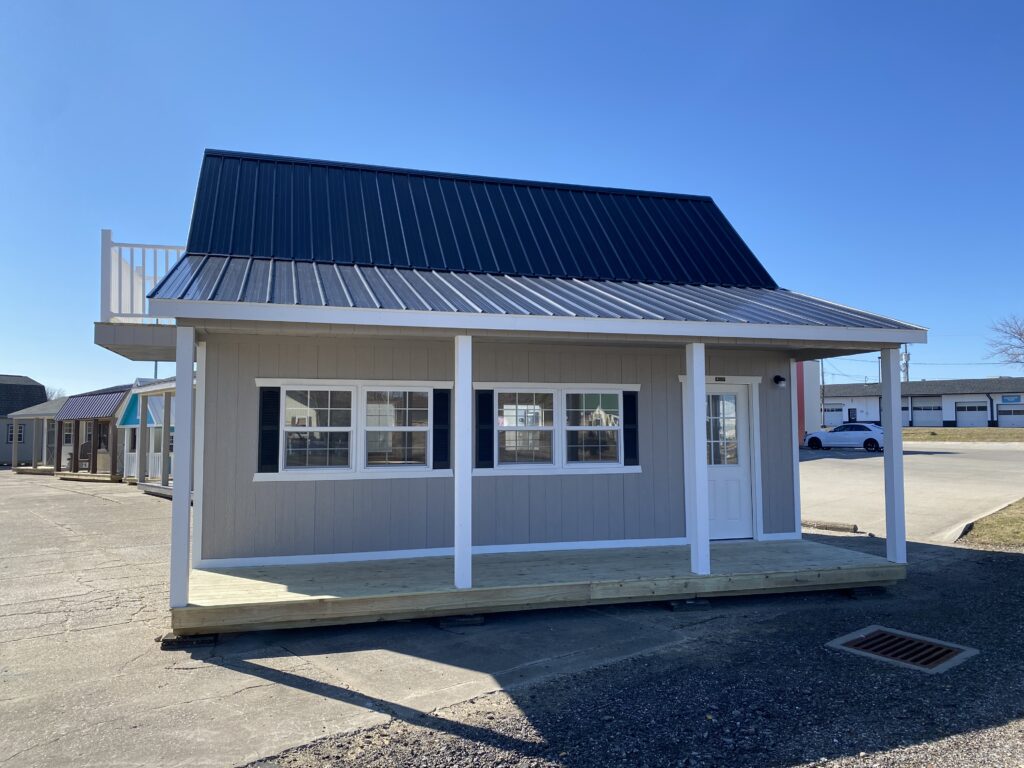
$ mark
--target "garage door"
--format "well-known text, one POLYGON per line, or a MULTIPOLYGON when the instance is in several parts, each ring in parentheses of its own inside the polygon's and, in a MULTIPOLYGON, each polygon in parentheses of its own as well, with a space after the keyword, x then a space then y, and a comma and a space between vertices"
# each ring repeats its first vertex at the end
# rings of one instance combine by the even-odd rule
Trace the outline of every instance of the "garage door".
POLYGON ((826 403, 823 408, 824 424, 827 427, 833 427, 843 423, 843 412, 844 408, 842 404, 830 404, 826 403))
POLYGON ((919 398, 915 397, 913 400, 912 410, 913 424, 916 427, 941 427, 943 423, 942 412, 941 398, 919 398))
POLYGON ((998 427, 1020 427, 1024 428, 1024 404, 1001 404, 997 406, 998 427))
POLYGON ((988 403, 984 401, 976 401, 972 402, 957 402, 955 406, 956 412, 956 425, 959 427, 987 427, 988 423, 988 403))

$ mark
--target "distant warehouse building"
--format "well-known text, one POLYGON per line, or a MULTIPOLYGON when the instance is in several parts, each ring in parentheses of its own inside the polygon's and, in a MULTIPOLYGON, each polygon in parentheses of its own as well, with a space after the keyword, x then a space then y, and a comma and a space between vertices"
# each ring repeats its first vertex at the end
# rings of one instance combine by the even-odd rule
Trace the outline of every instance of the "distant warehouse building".
MULTIPOLYGON (((902 383, 902 417, 904 426, 925 427, 1024 427, 1024 377, 996 377, 980 379, 929 380, 902 383)), ((822 416, 826 427, 849 422, 881 422, 881 395, 879 383, 865 384, 836 384, 823 386, 822 416)))

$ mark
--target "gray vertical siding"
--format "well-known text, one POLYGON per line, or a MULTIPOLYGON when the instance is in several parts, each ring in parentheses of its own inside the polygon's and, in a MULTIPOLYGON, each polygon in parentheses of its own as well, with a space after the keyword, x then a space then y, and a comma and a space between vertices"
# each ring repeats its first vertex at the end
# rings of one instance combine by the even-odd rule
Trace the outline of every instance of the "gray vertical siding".
POLYGON ((207 342, 205 453, 202 556, 208 559, 299 555, 426 548, 452 546, 452 480, 444 478, 282 482, 254 482, 257 441, 257 377, 297 377, 343 379, 389 379, 450 380, 453 362, 451 342, 418 341, 407 343, 368 339, 341 339, 211 334, 207 342))
MULTIPOLYGON (((452 546, 452 482, 450 478, 412 478, 405 480, 348 480, 254 483, 257 441, 257 377, 451 381, 454 345, 449 341, 259 335, 211 333, 207 341, 205 452, 202 557, 208 559, 321 554, 430 548, 452 546)), ((639 384, 640 474, 480 477, 474 478, 474 545, 489 545, 684 537, 680 374, 684 372, 682 349, 669 347, 554 345, 479 341, 473 346, 475 382, 639 384)), ((713 350, 708 355, 708 374, 764 376, 761 396, 763 491, 766 533, 793 531, 792 462, 789 391, 769 385, 776 372, 788 376, 788 357, 778 352, 713 350)))
POLYGON ((682 480, 681 392, 678 377, 682 370, 682 353, 680 349, 594 346, 547 346, 512 343, 477 343, 474 348, 474 381, 507 383, 548 383, 639 384, 640 474, 611 474, 547 475, 524 477, 475 477, 473 484, 474 517, 473 536, 476 545, 683 537, 685 533, 682 480))

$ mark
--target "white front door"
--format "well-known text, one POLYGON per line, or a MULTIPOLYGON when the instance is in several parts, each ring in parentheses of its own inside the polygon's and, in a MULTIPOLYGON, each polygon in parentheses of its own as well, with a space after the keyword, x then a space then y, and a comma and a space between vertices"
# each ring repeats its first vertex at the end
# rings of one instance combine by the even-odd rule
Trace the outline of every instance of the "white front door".
POLYGON ((748 389, 747 385, 707 384, 707 446, 710 528, 710 539, 731 539, 752 538, 754 533, 751 475, 750 425, 749 414, 748 389))

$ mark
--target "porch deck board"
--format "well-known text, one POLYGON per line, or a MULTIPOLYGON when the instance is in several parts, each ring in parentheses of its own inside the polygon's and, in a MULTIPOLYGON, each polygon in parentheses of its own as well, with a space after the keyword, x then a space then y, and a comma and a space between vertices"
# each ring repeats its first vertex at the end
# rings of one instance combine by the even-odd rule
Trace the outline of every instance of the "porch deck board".
POLYGON ((689 548, 683 546, 474 555, 473 589, 457 591, 453 585, 453 559, 448 556, 379 561, 291 566, 287 565, 193 570, 190 579, 190 605, 172 610, 172 626, 180 634, 339 624, 594 604, 826 589, 891 583, 905 578, 905 566, 892 564, 880 557, 809 541, 719 542, 712 544, 712 575, 698 576, 689 571, 689 548))

